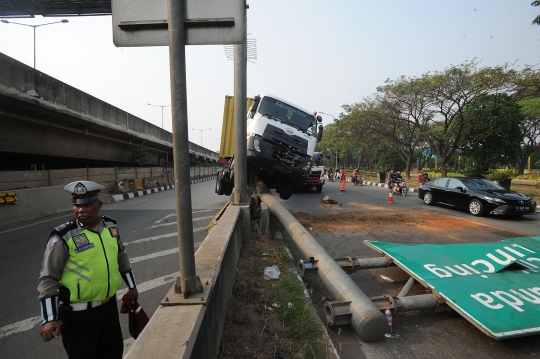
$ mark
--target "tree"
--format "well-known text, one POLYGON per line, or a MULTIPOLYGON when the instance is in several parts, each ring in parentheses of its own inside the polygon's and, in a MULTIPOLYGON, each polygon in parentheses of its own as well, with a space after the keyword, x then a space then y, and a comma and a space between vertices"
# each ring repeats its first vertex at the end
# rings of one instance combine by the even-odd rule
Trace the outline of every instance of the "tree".
POLYGON ((139 167, 143 167, 149 165, 150 161, 148 151, 146 144, 146 141, 145 141, 138 145, 131 145, 131 153, 128 160, 132 166, 139 167))
POLYGON ((344 145, 343 138, 343 134, 340 129, 336 122, 325 126, 323 139, 316 145, 322 150, 320 151, 335 157, 335 168, 340 167, 341 163, 339 156, 342 151, 343 153, 344 145))
MULTIPOLYGON (((533 20, 532 25, 540 25, 540 15, 533 20)), ((540 0, 536 0, 531 3, 531 6, 540 6, 540 0)))
POLYGON ((472 167, 467 169, 467 175, 479 177, 485 176, 489 169, 494 167, 515 165, 519 161, 520 149, 520 144, 522 140, 520 125, 523 120, 520 105, 511 102, 511 97, 507 94, 491 94, 479 96, 463 110, 464 118, 469 120, 465 122, 463 141, 461 146, 463 155, 468 156, 474 161, 472 167))
MULTIPOLYGON (((454 157, 464 135, 464 131, 467 121, 472 121, 476 118, 465 118, 462 110, 481 96, 506 92, 512 95, 507 98, 508 104, 533 95, 540 91, 540 73, 534 68, 527 66, 518 72, 513 65, 506 64, 501 66, 479 68, 475 59, 456 66, 451 66, 440 72, 427 73, 419 78, 408 78, 402 77, 395 82, 387 81, 388 85, 378 91, 390 98, 387 103, 397 103, 400 107, 401 117, 407 121, 412 122, 421 130, 422 136, 437 153, 440 165, 441 174, 445 176, 447 172, 447 167, 454 157)), ((498 107, 503 107, 507 103, 498 103, 498 107)), ((482 116, 482 112, 475 115, 482 116)))
POLYGON ((356 168, 360 168, 363 161, 373 153, 378 139, 376 135, 370 129, 370 124, 366 113, 360 110, 355 106, 344 105, 345 113, 339 121, 338 125, 346 136, 346 150, 350 151, 355 156, 356 168))
POLYGON ((523 174, 524 170, 527 166, 528 158, 534 153, 540 150, 540 98, 536 97, 537 98, 527 98, 520 101, 517 103, 521 106, 521 110, 524 118, 520 125, 522 138, 520 158, 518 169, 520 174, 523 174))

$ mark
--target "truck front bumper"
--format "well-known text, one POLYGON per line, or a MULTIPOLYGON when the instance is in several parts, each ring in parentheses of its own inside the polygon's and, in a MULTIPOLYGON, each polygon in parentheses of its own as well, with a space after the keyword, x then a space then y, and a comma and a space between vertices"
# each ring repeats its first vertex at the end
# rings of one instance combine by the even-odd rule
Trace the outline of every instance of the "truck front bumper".
POLYGON ((256 167, 257 171, 269 171, 265 174, 277 177, 285 176, 293 180, 303 182, 307 179, 311 169, 311 161, 308 156, 297 153, 297 151, 283 149, 273 145, 258 137, 251 136, 248 140, 247 147, 247 157, 248 165, 252 167, 256 167))

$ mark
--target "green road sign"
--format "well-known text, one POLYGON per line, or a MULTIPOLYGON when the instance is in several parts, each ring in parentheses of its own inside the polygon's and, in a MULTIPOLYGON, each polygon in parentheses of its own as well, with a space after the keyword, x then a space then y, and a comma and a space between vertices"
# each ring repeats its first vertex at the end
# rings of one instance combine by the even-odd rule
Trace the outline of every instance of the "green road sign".
POLYGON ((497 242, 465 244, 435 245, 429 244, 402 244, 372 241, 363 241, 366 245, 385 255, 419 282, 445 300, 447 304, 489 336, 499 339, 536 334, 540 333, 540 236, 512 238, 497 242))

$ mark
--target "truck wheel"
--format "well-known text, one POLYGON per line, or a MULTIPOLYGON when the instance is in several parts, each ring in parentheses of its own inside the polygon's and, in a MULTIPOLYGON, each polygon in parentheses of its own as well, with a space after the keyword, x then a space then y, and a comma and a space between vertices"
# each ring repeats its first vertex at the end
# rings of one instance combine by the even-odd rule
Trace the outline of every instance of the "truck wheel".
POLYGON ((234 186, 233 184, 225 182, 223 182, 223 186, 225 187, 224 192, 224 193, 226 196, 230 196, 233 190, 234 186))
POLYGON ((279 191, 280 197, 281 199, 288 200, 292 195, 294 191, 295 187, 295 185, 294 184, 290 184, 280 188, 280 193, 279 191))
POLYGON ((322 185, 318 185, 317 187, 316 185, 316 190, 317 192, 321 192, 323 187, 322 185))
POLYGON ((216 177, 216 179, 215 192, 219 195, 223 195, 224 193, 224 188, 223 184, 224 184, 222 177, 220 173, 218 173, 216 177))

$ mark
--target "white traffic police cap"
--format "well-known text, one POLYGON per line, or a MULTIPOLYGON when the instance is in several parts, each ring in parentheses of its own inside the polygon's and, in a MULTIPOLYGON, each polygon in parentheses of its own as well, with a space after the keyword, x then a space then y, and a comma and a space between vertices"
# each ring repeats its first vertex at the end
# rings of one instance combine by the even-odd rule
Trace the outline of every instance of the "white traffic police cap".
POLYGON ((89 203, 94 201, 99 198, 100 190, 105 188, 105 187, 97 183, 90 181, 75 181, 65 186, 64 190, 71 193, 71 197, 73 205, 79 205, 89 203))

